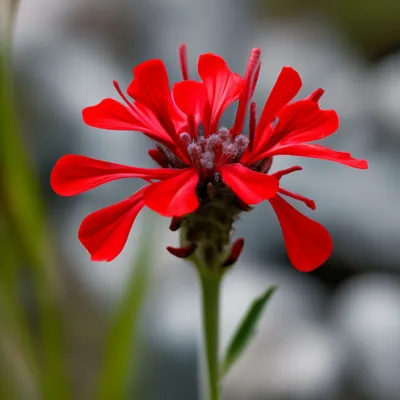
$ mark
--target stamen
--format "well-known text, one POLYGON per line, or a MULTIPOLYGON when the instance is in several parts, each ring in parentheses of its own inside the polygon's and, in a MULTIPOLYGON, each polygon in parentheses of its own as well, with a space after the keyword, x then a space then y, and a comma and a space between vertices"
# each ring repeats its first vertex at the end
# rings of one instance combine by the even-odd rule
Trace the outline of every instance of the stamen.
POLYGON ((176 153, 177 157, 181 159, 184 163, 189 164, 190 164, 190 157, 189 155, 186 147, 182 145, 179 134, 176 131, 173 121, 169 119, 164 119, 158 118, 159 121, 164 128, 175 144, 177 148, 177 149, 170 148, 171 152, 176 153))
POLYGON ((190 156, 192 160, 193 165, 198 167, 200 162, 200 158, 202 153, 202 149, 201 148, 198 144, 194 143, 193 143, 189 145, 187 149, 190 156))
POLYGON ((273 158, 272 157, 268 157, 261 160, 261 161, 258 168, 258 171, 265 174, 269 171, 272 165, 273 158))
POLYGON ((183 144, 185 147, 186 149, 191 143, 191 138, 189 134, 185 132, 184 132, 180 134, 180 139, 183 144))
POLYGON ((217 148, 217 147, 221 145, 221 139, 220 135, 214 133, 208 137, 206 143, 206 148, 205 146, 206 151, 212 151, 214 152, 217 148))
POLYGON ((220 160, 221 164, 232 162, 237 162, 239 161, 248 145, 248 137, 240 133, 235 139, 233 143, 229 140, 223 142, 223 149, 222 156, 220 160))
POLYGON ((258 48, 253 48, 251 51, 249 58, 247 69, 245 74, 245 78, 248 80, 253 80, 251 79, 254 75, 254 71, 258 68, 261 55, 261 50, 258 48))
POLYGON ((157 149, 150 149, 148 152, 149 156, 157 163, 163 168, 168 168, 169 164, 167 157, 159 150, 157 149))
POLYGON ((120 87, 118 82, 115 80, 113 80, 113 85, 117 91, 120 96, 123 100, 129 107, 133 109, 133 106, 126 97, 122 91, 120 87))
POLYGON ((210 134, 211 126, 210 128, 211 112, 211 106, 209 102, 210 101, 206 101, 204 108, 203 121, 203 125, 204 137, 207 138, 210 134))
POLYGON ((256 71, 255 71, 252 82, 252 86, 250 94, 250 100, 253 96, 254 92, 255 91, 259 76, 261 67, 261 63, 259 63, 259 64, 256 71))
POLYGON ((321 98, 325 91, 321 88, 318 88, 307 97, 310 101, 314 102, 318 102, 320 98, 321 98))
POLYGON ((294 193, 286 190, 282 188, 280 188, 279 187, 278 192, 282 194, 290 197, 294 199, 302 202, 308 207, 313 210, 317 209, 314 201, 299 194, 294 193))
POLYGON ((217 132, 223 142, 224 142, 230 139, 230 133, 229 129, 225 127, 222 127, 218 129, 218 132, 217 132))
POLYGON ((187 48, 186 44, 182 44, 179 48, 179 61, 183 80, 188 80, 189 78, 188 68, 187 57, 187 48))
POLYGON ((222 266, 223 267, 229 267, 235 263, 238 259, 242 251, 244 244, 244 239, 242 238, 238 238, 232 245, 230 253, 227 258, 223 261, 222 266))
POLYGON ((257 107, 255 102, 252 102, 250 106, 249 128, 249 150, 252 151, 253 149, 254 140, 256 128, 256 107, 257 107))
POLYGON ((198 144, 202 150, 203 151, 205 150, 207 143, 207 139, 203 136, 199 136, 197 142, 198 144))
POLYGON ((240 146, 231 143, 223 147, 222 157, 220 157, 220 162, 223 163, 227 163, 232 161, 239 152, 238 151, 238 147, 240 146))
POLYGON ((188 127, 190 135, 193 139, 196 139, 197 137, 196 127, 195 120, 193 115, 189 115, 187 119, 188 123, 188 127))
POLYGON ((279 180, 284 176, 296 171, 300 171, 304 169, 300 166, 294 166, 283 170, 278 171, 272 174, 274 176, 279 180))
POLYGON ((251 98, 252 94, 254 90, 253 79, 256 75, 258 76, 257 70, 259 70, 259 66, 261 54, 261 50, 257 48, 253 48, 250 54, 248 63, 245 74, 245 87, 242 94, 240 98, 236 116, 234 124, 231 130, 231 134, 235 135, 239 134, 243 129, 244 122, 247 110, 248 104, 251 98))
POLYGON ((182 159, 180 152, 178 150, 176 153, 171 150, 165 146, 158 143, 157 147, 159 151, 163 154, 168 161, 168 164, 173 168, 181 168, 185 165, 182 159))
POLYGON ((208 170, 212 170, 214 167, 216 159, 216 157, 215 153, 208 151, 207 151, 203 153, 200 159, 200 163, 203 168, 208 170))
POLYGON ((214 133, 208 137, 206 145, 204 154, 206 154, 209 152, 213 154, 214 156, 213 160, 217 163, 221 160, 221 158, 223 151, 223 143, 220 136, 219 135, 214 133))
POLYGON ((247 148, 249 140, 248 137, 242 134, 236 137, 234 142, 237 147, 238 147, 238 151, 242 151, 242 152, 247 148))

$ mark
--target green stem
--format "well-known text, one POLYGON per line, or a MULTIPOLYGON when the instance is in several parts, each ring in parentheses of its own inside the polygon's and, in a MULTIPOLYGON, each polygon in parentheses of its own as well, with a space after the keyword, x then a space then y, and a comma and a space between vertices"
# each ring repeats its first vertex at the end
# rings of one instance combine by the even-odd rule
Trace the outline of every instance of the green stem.
POLYGON ((221 277, 213 274, 207 274, 199 271, 202 293, 202 304, 203 324, 204 340, 206 355, 206 360, 208 387, 208 400, 220 400, 219 375, 219 298, 221 277))

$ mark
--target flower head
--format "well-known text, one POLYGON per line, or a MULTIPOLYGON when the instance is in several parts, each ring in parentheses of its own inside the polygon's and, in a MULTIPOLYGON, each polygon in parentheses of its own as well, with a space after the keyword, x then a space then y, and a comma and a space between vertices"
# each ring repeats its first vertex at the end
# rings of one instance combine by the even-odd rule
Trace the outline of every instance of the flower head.
POLYGON ((152 169, 126 166, 77 155, 66 155, 57 162, 51 174, 51 185, 58 194, 66 196, 76 195, 113 180, 125 178, 140 178, 148 184, 127 199, 91 214, 82 221, 78 236, 95 261, 111 261, 122 251, 133 223, 140 210, 145 206, 166 217, 172 217, 171 230, 181 230, 181 248, 167 248, 171 253, 179 257, 187 257, 194 252, 212 268, 220 268, 234 264, 243 246, 243 239, 237 240, 228 251, 233 223, 242 211, 249 211, 252 205, 268 200, 274 209, 282 229, 288 254, 293 266, 302 271, 311 271, 326 261, 332 250, 332 242, 329 234, 323 226, 300 213, 281 196, 285 196, 302 202, 311 209, 316 209, 313 201, 282 188, 280 182, 282 177, 302 168, 297 166, 270 174, 273 157, 280 155, 290 155, 324 159, 364 170, 368 162, 352 158, 350 154, 309 143, 333 134, 338 128, 339 121, 335 110, 320 110, 318 102, 324 91, 320 88, 304 99, 292 102, 302 85, 298 72, 288 66, 283 68, 257 120, 256 104, 251 101, 260 70, 260 49, 252 49, 244 77, 232 72, 223 58, 211 53, 200 55, 198 62, 199 81, 189 79, 186 57, 186 47, 182 45, 179 52, 183 81, 174 84, 171 91, 165 64, 159 59, 146 61, 133 69, 134 78, 127 90, 129 100, 115 81, 114 85, 123 102, 108 98, 96 105, 83 110, 84 123, 101 129, 140 131, 157 143, 148 155, 161 167, 152 169), (226 108, 238 101, 236 117, 231 128, 220 127, 219 121, 226 108), (248 130, 243 127, 248 110, 250 114, 248 130))

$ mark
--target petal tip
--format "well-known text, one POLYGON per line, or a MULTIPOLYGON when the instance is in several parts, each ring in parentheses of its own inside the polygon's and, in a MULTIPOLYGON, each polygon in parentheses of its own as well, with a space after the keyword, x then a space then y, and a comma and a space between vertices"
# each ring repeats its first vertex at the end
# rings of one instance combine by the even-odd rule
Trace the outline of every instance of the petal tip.
POLYGON ((359 168, 362 169, 368 169, 369 167, 368 161, 366 160, 360 160, 359 164, 359 168))
POLYGON ((301 213, 280 196, 275 196, 270 202, 277 216, 281 227, 288 256, 291 263, 298 271, 305 272, 311 272, 325 263, 332 253, 333 248, 332 239, 327 229, 319 223, 309 218, 301 213))

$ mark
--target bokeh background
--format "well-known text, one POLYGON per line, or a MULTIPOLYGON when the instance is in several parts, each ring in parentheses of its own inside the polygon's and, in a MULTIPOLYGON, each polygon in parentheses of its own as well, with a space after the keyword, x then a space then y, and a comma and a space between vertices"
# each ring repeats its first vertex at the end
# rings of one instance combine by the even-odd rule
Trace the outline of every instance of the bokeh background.
MULTIPOLYGON (((76 153, 126 164, 150 167, 154 164, 146 155, 151 143, 137 132, 109 132, 86 127, 81 120, 81 109, 114 94, 112 80, 117 79, 125 88, 132 78, 131 67, 151 57, 165 60, 172 81, 179 79, 177 48, 183 41, 188 45, 191 71, 195 71, 198 54, 213 51, 225 57, 233 71, 243 72, 251 47, 261 47, 264 61, 255 98, 262 105, 282 66, 289 65, 300 71, 304 84, 301 96, 320 86, 326 90, 321 106, 338 110, 342 124, 337 134, 325 141, 332 147, 369 160, 370 170, 361 171, 322 161, 281 157, 274 160, 274 170, 299 163, 305 170, 287 179, 286 187, 315 199, 318 207, 312 215, 331 231, 336 249, 329 262, 311 274, 300 274, 289 265, 278 224, 267 204, 258 206, 236 225, 236 235, 246 238, 244 254, 224 282, 222 304, 222 341, 224 345, 252 299, 270 285, 280 286, 261 323, 254 341, 224 383, 225 400, 398 400, 400 396, 400 154, 400 2, 396 0, 128 0, 22 0, 16 14, 10 59, 5 49, 1 58, 0 115, 0 399, 101 399, 190 400, 199 398, 197 354, 200 328, 199 291, 194 269, 165 252, 165 246, 177 244, 177 235, 168 231, 168 222, 146 211, 138 219, 123 254, 113 263, 92 263, 77 238, 78 225, 87 214, 123 198, 138 188, 141 182, 119 181, 74 198, 59 198, 49 188, 49 174, 56 160, 65 153, 76 153)), ((11 1, 0 0, 0 33, 4 40, 11 1)), ((233 114, 227 113, 223 122, 229 126, 233 114)))

